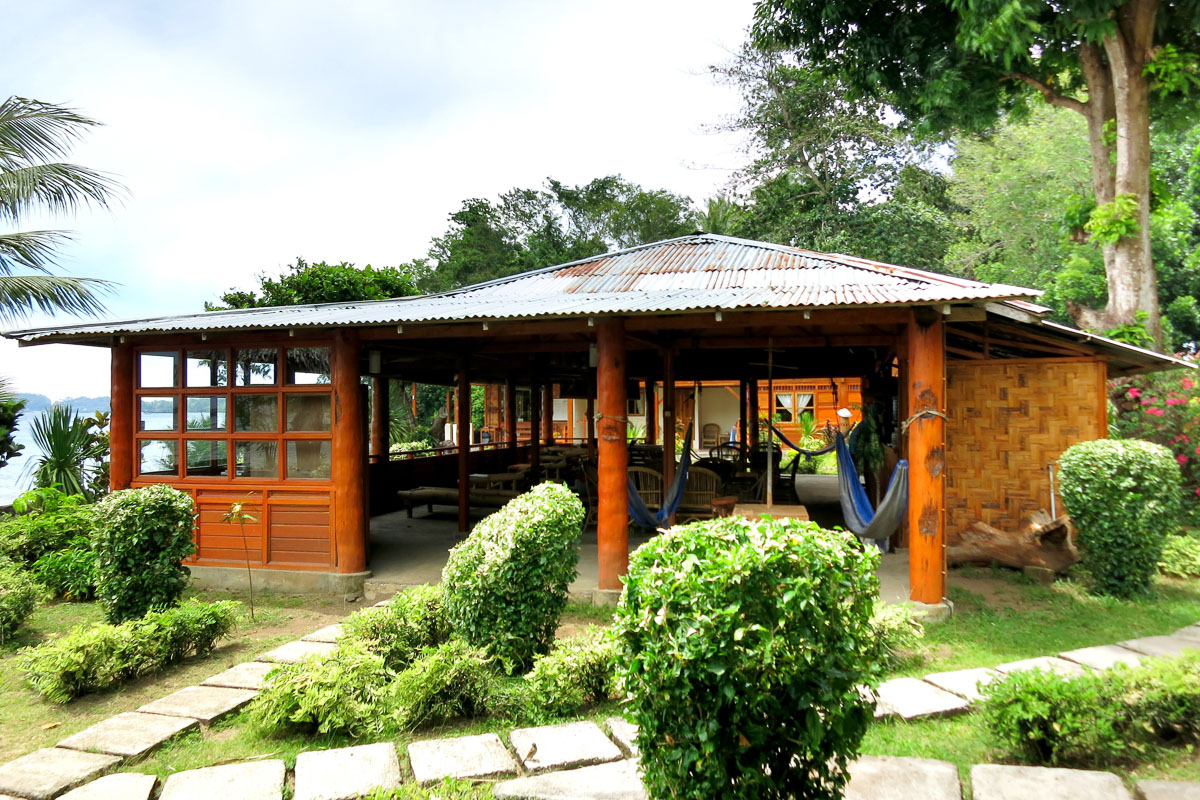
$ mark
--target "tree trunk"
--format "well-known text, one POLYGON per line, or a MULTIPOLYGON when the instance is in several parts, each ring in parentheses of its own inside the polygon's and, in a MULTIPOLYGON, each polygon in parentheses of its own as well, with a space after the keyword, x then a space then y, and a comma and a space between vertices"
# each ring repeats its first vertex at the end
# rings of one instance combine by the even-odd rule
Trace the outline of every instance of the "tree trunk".
POLYGON ((1068 519, 1065 515, 1053 520, 1043 509, 1023 517, 1015 533, 1003 531, 979 521, 963 532, 959 543, 947 547, 947 563, 951 565, 975 564, 984 565, 995 563, 1014 568, 1030 566, 1050 569, 1056 572, 1062 572, 1081 559, 1071 538, 1068 519))

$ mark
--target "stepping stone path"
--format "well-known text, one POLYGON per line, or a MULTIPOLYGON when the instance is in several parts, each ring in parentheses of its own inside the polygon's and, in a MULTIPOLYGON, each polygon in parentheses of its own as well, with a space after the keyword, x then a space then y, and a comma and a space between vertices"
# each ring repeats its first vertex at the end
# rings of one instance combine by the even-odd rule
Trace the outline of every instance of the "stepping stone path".
POLYGON ((51 800, 64 792, 88 781, 120 763, 122 759, 118 756, 83 752, 56 747, 38 750, 0 766, 0 793, 35 800, 51 800))
POLYGON ((544 800, 645 800, 646 794, 637 771, 636 761, 625 760, 605 764, 549 773, 502 782, 494 786, 494 797, 501 799, 544 800))
POLYGON ((415 779, 421 784, 431 784, 447 778, 474 779, 517 774, 517 763, 496 734, 490 734, 414 742, 408 746, 408 754, 415 779))
POLYGON ((1108 669, 1118 664, 1124 664, 1130 667, 1137 667, 1145 657, 1120 645, 1102 645, 1073 650, 1060 653, 1059 657, 1093 669, 1102 670, 1108 669))
POLYGON ((253 661, 242 663, 209 678, 202 682, 201 686, 213 686, 238 689, 259 690, 263 687, 267 676, 270 672, 278 667, 278 663, 253 661))
POLYGON ((301 752, 296 760, 294 800, 353 800, 380 788, 387 789, 400 787, 401 775, 395 744, 385 742, 376 744, 329 750, 301 752))
POLYGON ((898 716, 906 720, 922 717, 943 716, 965 712, 970 706, 971 701, 916 678, 900 678, 882 683, 877 691, 878 701, 875 717, 898 716))
POLYGON ((1068 660, 1052 656, 1044 656, 1012 662, 994 667, 998 671, 1006 674, 1037 669, 1046 672, 1054 673, 1068 677, 1081 674, 1086 670, 1078 664, 1068 660))
POLYGON ((198 722, 194 719, 178 718, 135 712, 128 712, 119 714, 66 738, 58 743, 59 748, 97 752, 128 758, 140 757, 182 732, 197 727, 198 722))
POLYGON ((301 638, 302 642, 335 643, 343 636, 343 625, 339 623, 322 628, 301 638))
POLYGON ((613 717, 606 720, 606 725, 613 740, 630 756, 637 757, 640 753, 636 742, 637 726, 620 717, 613 717))
POLYGON ((524 770, 529 773, 535 773, 590 765, 619 760, 624 756, 621 751, 597 725, 591 722, 572 722, 557 725, 518 729, 510 733, 510 741, 524 770))
POLYGON ((281 800, 283 791, 286 771, 283 760, 274 759, 217 766, 186 771, 171 775, 166 781, 160 800, 273 800, 281 800))
POLYGON ((148 800, 157 782, 157 778, 152 775, 137 773, 117 773, 104 776, 81 787, 68 792, 58 800, 148 800))
POLYGON ((863 756, 849 766, 850 779, 845 792, 845 800, 909 800, 916 797, 922 800, 961 800, 961 791, 958 770, 953 764, 938 760, 918 758, 863 756))
POLYGON ((924 681, 936 687, 964 698, 973 703, 981 699, 979 687, 986 685, 1000 676, 996 671, 986 668, 974 668, 955 671, 936 673, 925 676, 924 681))
POLYGON ((1163 636, 1153 636, 1119 642, 1121 646, 1149 656, 1162 657, 1176 657, 1182 655, 1185 651, 1200 649, 1200 640, 1193 638, 1191 634, 1182 635, 1178 634, 1163 636))
POLYGON ((973 800, 1086 800, 1133 800, 1121 780, 1113 773, 1055 768, 995 765, 974 765, 970 771, 973 800))
POLYGON ((1138 800, 1200 800, 1200 783, 1188 783, 1168 781, 1142 780, 1137 783, 1135 795, 1138 800))
POLYGON ((139 708, 138 712, 194 719, 207 725, 245 705, 257 695, 258 691, 208 686, 193 686, 184 688, 139 708))
POLYGON ((284 644, 259 656, 256 660, 262 662, 270 662, 290 664, 297 664, 312 656, 324 657, 329 655, 336 648, 335 644, 323 642, 307 642, 298 640, 284 644))

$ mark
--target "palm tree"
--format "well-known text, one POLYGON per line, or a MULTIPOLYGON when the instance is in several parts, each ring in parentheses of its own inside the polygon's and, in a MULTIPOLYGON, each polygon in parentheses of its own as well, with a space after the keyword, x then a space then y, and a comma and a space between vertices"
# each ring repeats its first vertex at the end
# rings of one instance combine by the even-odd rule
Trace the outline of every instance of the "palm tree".
MULTIPOLYGON (((87 129, 100 124, 65 107, 14 96, 0 103, 0 225, 19 227, 27 215, 35 213, 69 214, 85 203, 104 207, 121 192, 120 184, 90 168, 59 162, 87 129)), ((34 310, 92 314, 104 310, 97 294, 107 290, 109 283, 95 279, 66 277, 52 274, 57 248, 70 239, 70 233, 58 230, 0 232, 0 323, 24 318, 34 310)))

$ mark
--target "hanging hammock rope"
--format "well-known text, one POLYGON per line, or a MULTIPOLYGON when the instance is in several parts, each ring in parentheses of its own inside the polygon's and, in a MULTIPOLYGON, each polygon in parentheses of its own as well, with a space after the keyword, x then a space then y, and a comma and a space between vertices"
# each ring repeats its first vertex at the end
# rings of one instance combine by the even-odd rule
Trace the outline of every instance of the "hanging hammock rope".
POLYGON ((833 451, 835 448, 835 444, 831 443, 820 449, 814 450, 810 450, 802 448, 792 442, 773 424, 770 425, 775 435, 790 449, 800 454, 805 456, 806 460, 811 461, 813 457, 823 455, 833 451))
POLYGON ((837 453, 840 501, 847 528, 863 541, 871 540, 882 552, 886 552, 889 537, 899 525, 907 509, 908 493, 908 461, 902 459, 895 466, 887 490, 877 510, 872 507, 860 480, 851 455, 851 448, 862 426, 851 432, 849 444, 840 431, 836 435, 835 445, 837 453))
MULTIPOLYGON (((662 507, 656 512, 650 511, 638 493, 631 477, 627 477, 628 485, 628 512, 638 526, 652 530, 660 529, 677 510, 682 499, 691 462, 691 447, 684 449, 673 481, 664 494, 662 507)), ((684 439, 690 442, 692 427, 689 423, 684 439)))

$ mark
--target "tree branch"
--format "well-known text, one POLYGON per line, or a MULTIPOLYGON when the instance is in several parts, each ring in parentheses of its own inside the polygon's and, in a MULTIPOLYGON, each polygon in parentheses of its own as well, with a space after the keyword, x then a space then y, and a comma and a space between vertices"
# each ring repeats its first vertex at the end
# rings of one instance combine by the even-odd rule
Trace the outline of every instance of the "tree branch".
POLYGON ((1005 80, 1018 80, 1035 89, 1042 94, 1046 102, 1052 105, 1069 109, 1086 115, 1086 104, 1077 99, 1060 95, 1049 85, 1025 73, 1013 73, 1004 77, 1005 80))

